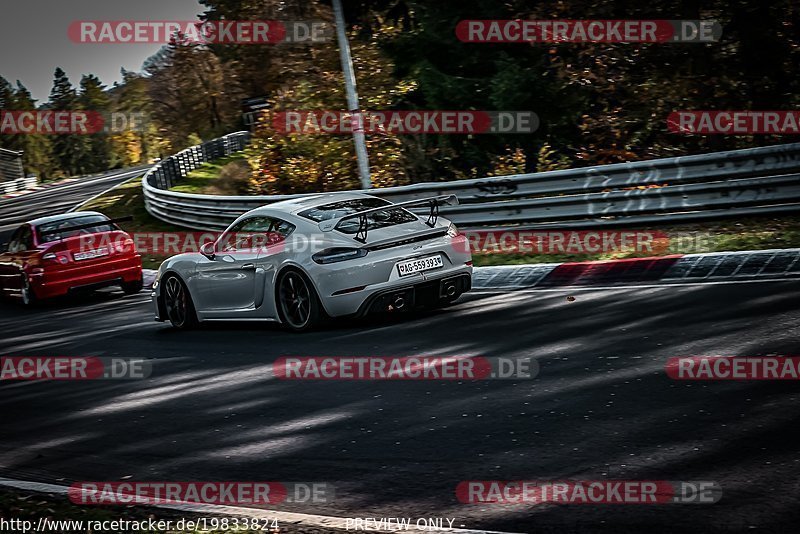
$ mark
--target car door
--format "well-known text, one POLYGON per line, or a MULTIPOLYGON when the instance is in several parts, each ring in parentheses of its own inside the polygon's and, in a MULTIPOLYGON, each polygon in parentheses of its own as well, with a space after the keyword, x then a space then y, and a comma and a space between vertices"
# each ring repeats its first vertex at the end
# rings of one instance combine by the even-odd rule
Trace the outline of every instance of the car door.
POLYGON ((257 279, 256 266, 263 236, 268 233, 272 221, 268 218, 255 216, 242 220, 227 230, 219 239, 215 245, 215 254, 213 258, 204 257, 198 264, 194 282, 193 294, 198 311, 212 314, 209 316, 234 315, 238 312, 246 312, 255 308, 257 279))
POLYGON ((279 315, 275 306, 274 287, 274 281, 276 273, 287 253, 287 238, 295 229, 295 225, 272 216, 272 223, 259 250, 257 275, 259 276, 263 273, 264 278, 263 285, 260 278, 257 282, 262 289, 257 296, 256 306, 261 308, 260 317, 275 318, 279 315))

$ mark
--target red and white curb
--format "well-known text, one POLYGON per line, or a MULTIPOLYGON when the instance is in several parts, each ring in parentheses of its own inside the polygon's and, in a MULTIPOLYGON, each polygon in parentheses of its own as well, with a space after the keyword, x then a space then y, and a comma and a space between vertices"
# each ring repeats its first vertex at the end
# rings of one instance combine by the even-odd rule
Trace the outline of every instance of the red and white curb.
MULTIPOLYGON (((347 530, 347 518, 259 509, 222 505, 190 504, 175 504, 143 505, 149 508, 155 508, 203 514, 229 515, 262 519, 276 520, 280 524, 290 524, 295 527, 308 527, 347 530)), ((66 486, 5 478, 0 478, 0 486, 41 493, 60 495, 68 495, 70 487, 66 486)), ((518 534, 507 532, 467 529, 459 528, 436 528, 437 532, 449 532, 457 534, 518 534)), ((380 529, 366 528, 358 528, 359 531, 386 531, 380 529)))
POLYGON ((72 183, 80 180, 80 178, 76 177, 74 178, 69 178, 47 183, 33 185, 33 186, 8 192, 2 195, 2 198, 13 198, 33 192, 43 190, 48 188, 72 183))
POLYGON ((18 191, 3 194, 1 198, 7 199, 9 198, 13 198, 27 194, 33 192, 47 188, 49 186, 41 185, 30 188, 18 191))
MULTIPOLYGON (((661 284, 694 283, 735 280, 778 280, 788 278, 800 277, 800 249, 780 249, 760 251, 724 252, 601 261, 475 267, 473 274, 473 289, 506 290, 570 286, 590 286, 639 283, 657 283, 661 284)), ((144 269, 144 286, 151 288, 157 271, 144 269)))
POLYGON ((473 272, 473 289, 524 289, 538 287, 587 286, 639 283, 673 284, 678 283, 697 283, 732 280, 778 280, 787 278, 800 277, 800 249, 780 249, 776 250, 709 253, 601 261, 478 267, 473 272))

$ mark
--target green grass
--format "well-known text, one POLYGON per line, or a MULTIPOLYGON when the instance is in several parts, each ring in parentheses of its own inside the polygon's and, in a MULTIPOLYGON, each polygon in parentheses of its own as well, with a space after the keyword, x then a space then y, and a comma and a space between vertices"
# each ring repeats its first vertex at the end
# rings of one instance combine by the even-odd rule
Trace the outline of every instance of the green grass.
POLYGON ((711 252, 800 248, 800 214, 780 217, 758 217, 676 225, 650 226, 643 230, 663 233, 671 238, 663 247, 654 247, 654 253, 624 251, 589 254, 519 254, 497 253, 474 253, 473 260, 475 266, 608 260, 628 258, 711 252), (691 233, 705 234, 698 239, 676 239, 677 237, 691 235, 691 233))
POLYGON ((233 162, 240 161, 245 161, 245 152, 238 152, 231 155, 209 162, 203 164, 199 167, 189 172, 185 178, 181 179, 180 183, 169 189, 172 191, 197 194, 211 194, 216 187, 216 183, 222 171, 223 167, 233 162))

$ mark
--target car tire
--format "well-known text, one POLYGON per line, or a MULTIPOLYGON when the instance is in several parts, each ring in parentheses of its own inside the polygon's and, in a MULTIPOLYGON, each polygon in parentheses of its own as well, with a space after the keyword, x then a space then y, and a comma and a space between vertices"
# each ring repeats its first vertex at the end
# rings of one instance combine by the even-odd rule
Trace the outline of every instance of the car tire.
POLYGON ((121 287, 122 291, 127 295, 135 294, 139 292, 143 289, 143 279, 139 278, 138 280, 131 282, 122 282, 121 287))
POLYGON ((170 275, 163 282, 162 296, 166 317, 174 328, 182 330, 187 330, 195 327, 198 323, 196 312, 191 296, 185 284, 178 276, 170 275))
POLYGON ((22 278, 21 296, 22 304, 26 307, 34 307, 38 304, 38 300, 36 296, 35 292, 31 286, 29 279, 27 275, 23 273, 22 278))
POLYGON ((276 304, 283 327, 292 332, 303 332, 311 330, 321 322, 325 315, 320 300, 312 283, 303 273, 295 269, 288 269, 279 274, 276 286, 276 304))

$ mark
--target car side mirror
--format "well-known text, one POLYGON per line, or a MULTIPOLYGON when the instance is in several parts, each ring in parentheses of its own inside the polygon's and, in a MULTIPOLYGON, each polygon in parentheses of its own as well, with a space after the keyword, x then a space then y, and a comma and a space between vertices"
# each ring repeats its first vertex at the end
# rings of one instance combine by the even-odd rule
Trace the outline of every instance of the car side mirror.
POLYGON ((207 242, 202 245, 199 252, 209 259, 212 260, 216 257, 215 248, 215 242, 207 242))

